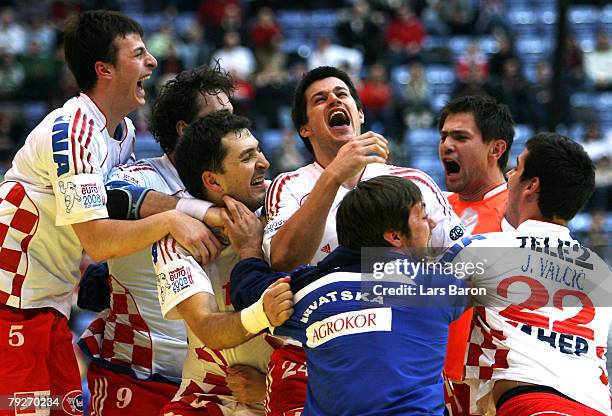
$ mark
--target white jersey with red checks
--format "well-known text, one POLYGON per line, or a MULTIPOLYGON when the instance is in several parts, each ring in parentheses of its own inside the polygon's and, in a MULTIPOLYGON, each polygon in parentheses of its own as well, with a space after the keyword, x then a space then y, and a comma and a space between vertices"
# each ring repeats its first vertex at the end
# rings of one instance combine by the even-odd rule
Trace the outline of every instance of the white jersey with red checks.
POLYGON ((6 173, 4 182, 0 184, 0 303, 19 308, 52 307, 69 317, 71 302, 71 293, 80 278, 79 267, 83 248, 70 224, 108 217, 104 184, 107 174, 113 166, 133 160, 134 130, 132 122, 125 117, 112 138, 107 130, 105 117, 88 96, 82 93, 45 117, 28 136, 24 145, 16 154, 11 169, 6 173))
MULTIPOLYGON (((111 295, 111 308, 103 311, 82 336, 82 340, 93 357, 103 359, 112 365, 117 365, 130 368, 138 378, 146 379, 158 374, 177 382, 181 380, 181 370, 187 351, 186 332, 182 322, 166 320, 162 316, 157 295, 156 277, 151 256, 151 246, 129 256, 109 260, 111 295)), ((115 168, 109 173, 108 182, 119 181, 180 197, 189 197, 174 166, 167 156, 143 160, 131 165, 122 165, 115 168)))
POLYGON ((606 415, 612 415, 605 356, 609 325, 612 317, 611 308, 602 306, 601 293, 611 281, 609 268, 605 263, 574 240, 566 227, 542 221, 527 220, 514 231, 488 234, 464 238, 465 248, 453 247, 448 253, 457 253, 453 260, 455 265, 484 262, 484 272, 471 275, 474 286, 485 289, 485 293, 474 296, 474 323, 466 355, 466 382, 475 387, 478 410, 482 414, 492 414, 494 407, 491 391, 496 380, 513 380, 551 387, 573 399, 606 415))
MULTIPOLYGON (((205 292, 214 296, 220 312, 234 312, 229 296, 229 288, 230 272, 239 260, 238 254, 230 247, 225 248, 216 260, 203 267, 198 264, 193 257, 169 235, 154 246, 153 258, 157 275, 158 293, 162 313, 166 319, 180 319, 176 306, 196 293, 205 292)), ((222 350, 211 350, 187 326, 187 332, 189 343, 187 357, 184 364, 181 385, 174 400, 186 402, 196 408, 216 403, 227 407, 227 400, 234 400, 225 380, 227 367, 239 364, 251 366, 265 374, 270 357, 273 349, 263 335, 259 335, 236 347, 222 350)))
MULTIPOLYGON (((453 211, 446 197, 433 180, 426 174, 419 170, 382 164, 368 164, 359 180, 364 181, 382 175, 391 175, 400 176, 413 181, 421 191, 428 215, 437 223, 432 233, 431 245, 435 247, 447 247, 463 236, 465 232, 460 220, 453 211)), ((263 246, 266 256, 270 259, 270 247, 272 238, 283 225, 303 204, 323 172, 324 168, 316 162, 295 170, 277 176, 269 187, 266 199, 266 210, 269 220, 264 232, 264 242, 263 246)), ((350 189, 340 186, 328 215, 322 240, 310 264, 314 265, 320 261, 338 246, 336 230, 336 213, 340 203, 350 189)))

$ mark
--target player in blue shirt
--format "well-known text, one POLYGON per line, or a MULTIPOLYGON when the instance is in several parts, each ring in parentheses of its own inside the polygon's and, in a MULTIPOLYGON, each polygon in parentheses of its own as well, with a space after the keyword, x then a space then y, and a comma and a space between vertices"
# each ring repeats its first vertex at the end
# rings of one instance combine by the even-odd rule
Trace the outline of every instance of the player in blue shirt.
POLYGON ((465 288, 464 282, 438 269, 426 267, 427 263, 411 249, 426 247, 431 233, 431 223, 427 217, 418 187, 408 180, 390 176, 381 176, 361 183, 344 198, 337 212, 337 232, 340 246, 315 267, 301 267, 290 273, 290 280, 282 273, 275 273, 261 256, 244 258, 255 255, 257 242, 239 223, 245 216, 228 226, 228 233, 235 247, 252 247, 240 252, 244 259, 234 267, 231 278, 231 299, 237 309, 247 307, 258 299, 271 282, 283 278, 288 281, 294 294, 294 313, 285 324, 274 329, 274 334, 293 338, 301 342, 305 349, 307 358, 308 388, 304 415, 442 415, 444 411, 443 385, 441 374, 445 355, 449 324, 461 314, 467 301, 464 296, 454 294, 453 289, 465 288), (383 252, 359 251, 365 247, 386 247, 383 252))

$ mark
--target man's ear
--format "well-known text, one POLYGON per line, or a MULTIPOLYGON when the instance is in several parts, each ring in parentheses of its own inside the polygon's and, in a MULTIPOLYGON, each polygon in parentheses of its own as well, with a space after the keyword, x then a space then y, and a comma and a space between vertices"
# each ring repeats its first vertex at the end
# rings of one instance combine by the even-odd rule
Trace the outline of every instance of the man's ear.
POLYGON ((96 61, 94 65, 94 68, 98 79, 112 79, 112 77, 111 64, 100 61, 96 61))
POLYGON ((185 130, 188 126, 188 123, 183 120, 178 120, 180 121, 177 121, 175 128, 178 136, 179 138, 183 136, 185 130))
POLYGON ((312 134, 312 132, 306 123, 305 125, 301 126, 299 130, 300 137, 301 136, 305 138, 310 138, 310 137, 312 134))
POLYGON ((540 190, 540 182, 538 177, 534 177, 530 179, 529 178, 529 183, 525 190, 526 191, 528 195, 535 195, 539 194, 540 190))
POLYGON ((383 238, 393 247, 399 248, 403 246, 403 241, 401 232, 390 230, 383 232, 383 238))
POLYGON ((507 148, 507 145, 505 141, 501 139, 498 139, 494 141, 494 142, 491 146, 489 152, 490 157, 494 157, 496 162, 503 155, 507 148))
POLYGON ((208 190, 212 192, 219 193, 223 193, 223 189, 219 183, 217 176, 214 172, 208 171, 204 171, 202 174, 202 182, 204 187, 208 190))
POLYGON ((362 108, 361 110, 360 108, 359 113, 359 120, 362 125, 365 121, 365 116, 362 108))

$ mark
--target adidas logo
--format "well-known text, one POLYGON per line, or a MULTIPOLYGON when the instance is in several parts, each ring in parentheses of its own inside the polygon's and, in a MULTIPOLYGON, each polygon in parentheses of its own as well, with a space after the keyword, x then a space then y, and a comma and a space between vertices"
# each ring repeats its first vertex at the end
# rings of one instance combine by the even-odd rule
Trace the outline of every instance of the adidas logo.
POLYGON ((330 244, 327 244, 321 248, 321 252, 328 254, 331 253, 331 248, 330 244))

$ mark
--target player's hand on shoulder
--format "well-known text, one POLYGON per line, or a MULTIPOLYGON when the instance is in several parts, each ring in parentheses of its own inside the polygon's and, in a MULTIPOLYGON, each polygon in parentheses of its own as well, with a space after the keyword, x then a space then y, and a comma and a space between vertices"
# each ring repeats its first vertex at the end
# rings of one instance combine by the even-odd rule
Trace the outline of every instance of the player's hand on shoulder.
POLYGON ((178 211, 174 211, 170 227, 170 233, 177 242, 183 247, 188 250, 197 262, 203 265, 215 260, 222 251, 223 246, 219 240, 209 228, 200 221, 178 211))
POLYGON ((293 294, 289 283, 291 278, 288 276, 280 279, 270 285, 265 291, 263 295, 263 307, 270 323, 274 327, 279 326, 289 319, 293 313, 293 294))
POLYGON ((355 137, 341 147, 336 156, 326 169, 335 174, 338 181, 343 182, 357 175, 367 164, 374 163, 386 163, 389 154, 388 141, 381 135, 371 131, 365 133, 355 137))
POLYGON ((254 213, 242 203, 228 196, 224 196, 224 202, 226 203, 227 211, 223 212, 222 216, 224 224, 224 229, 230 241, 230 243, 235 250, 239 252, 242 258, 253 257, 262 257, 262 245, 264 224, 260 220, 255 213, 254 213))

